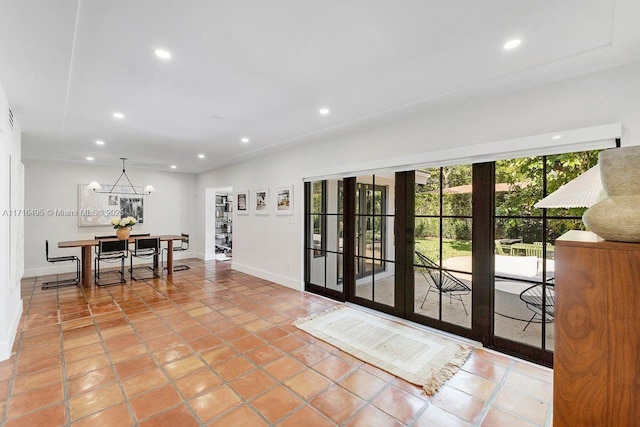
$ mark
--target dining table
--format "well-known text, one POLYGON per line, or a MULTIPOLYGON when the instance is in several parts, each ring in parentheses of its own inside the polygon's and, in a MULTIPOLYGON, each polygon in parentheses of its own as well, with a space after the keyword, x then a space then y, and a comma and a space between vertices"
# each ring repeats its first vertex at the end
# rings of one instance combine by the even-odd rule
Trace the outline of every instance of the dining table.
MULTIPOLYGON (((92 263, 92 248, 97 247, 100 241, 111 240, 119 240, 115 237, 111 239, 91 239, 64 241, 58 242, 58 248, 81 248, 81 267, 82 283, 84 287, 91 287, 92 263)), ((172 277, 173 269, 173 242, 185 240, 187 238, 180 235, 156 235, 154 236, 146 236, 143 238, 159 238, 161 242, 167 242, 167 277, 172 277)), ((135 242, 136 237, 130 237, 127 241, 131 244, 135 242)), ((157 264, 154 261, 154 266, 157 264)))

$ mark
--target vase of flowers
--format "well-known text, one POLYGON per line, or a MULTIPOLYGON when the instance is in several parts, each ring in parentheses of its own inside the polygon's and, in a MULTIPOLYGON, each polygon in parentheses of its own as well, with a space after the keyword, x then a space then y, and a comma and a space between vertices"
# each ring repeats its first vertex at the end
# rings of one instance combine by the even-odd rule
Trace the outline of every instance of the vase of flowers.
POLYGON ((133 217, 129 216, 130 217, 120 218, 116 217, 112 218, 111 223, 116 231, 117 238, 120 240, 128 240, 132 226, 136 224, 137 220, 133 217))

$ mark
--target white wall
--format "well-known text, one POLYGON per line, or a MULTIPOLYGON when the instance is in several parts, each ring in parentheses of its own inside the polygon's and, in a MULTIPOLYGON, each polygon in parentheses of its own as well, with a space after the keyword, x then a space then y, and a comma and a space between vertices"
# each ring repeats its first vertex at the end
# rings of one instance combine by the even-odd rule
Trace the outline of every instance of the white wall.
MULTIPOLYGON (((127 173, 133 184, 143 186, 151 183, 157 191, 144 198, 144 223, 135 225, 133 233, 170 234, 189 233, 192 244, 191 249, 183 254, 176 253, 176 258, 200 256, 194 249, 193 242, 198 242, 195 207, 196 195, 195 187, 196 175, 156 171, 137 168, 127 168, 127 173)), ((96 181, 102 184, 113 184, 121 172, 121 167, 34 159, 22 159, 25 166, 25 210, 42 209, 78 211, 78 184, 96 181)), ((74 265, 60 263, 54 266, 45 260, 45 239, 50 241, 50 252, 52 256, 80 255, 80 249, 58 249, 56 243, 60 241, 92 238, 96 235, 105 235, 114 234, 115 230, 109 226, 93 227, 78 227, 78 217, 70 216, 45 215, 43 216, 26 216, 25 221, 25 277, 74 270, 74 265)))
MULTIPOLYGON (((340 128, 287 144, 286 151, 222 168, 198 176, 197 184, 198 202, 198 229, 204 231, 204 196, 206 188, 231 186, 235 189, 254 189, 294 183, 294 214, 292 224, 287 217, 271 216, 234 216, 234 268, 298 289, 303 287, 303 177, 325 168, 347 173, 370 161, 388 165, 390 159, 412 155, 428 160, 430 151, 447 150, 451 158, 467 158, 473 146, 490 142, 619 122, 623 124, 623 145, 640 145, 640 62, 629 65, 502 96, 413 107, 408 119, 395 120, 393 114, 384 118, 367 119, 355 125, 351 132, 336 136, 347 129, 340 128)), ((503 151, 508 152, 511 147, 505 146, 503 151)))
POLYGON ((11 253, 10 244, 10 218, 8 214, 10 207, 10 156, 21 156, 21 133, 18 125, 14 121, 14 129, 9 128, 8 113, 9 104, 2 86, 0 86, 0 361, 9 358, 22 311, 22 303, 19 283, 11 283, 10 271, 20 266, 10 264, 16 262, 16 253, 11 253))

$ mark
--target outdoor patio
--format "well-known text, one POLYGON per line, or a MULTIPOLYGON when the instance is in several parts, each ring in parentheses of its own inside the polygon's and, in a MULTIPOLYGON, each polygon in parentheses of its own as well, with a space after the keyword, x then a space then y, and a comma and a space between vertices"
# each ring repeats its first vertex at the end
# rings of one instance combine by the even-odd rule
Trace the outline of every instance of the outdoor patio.
MULTIPOLYGON (((542 326, 540 322, 533 322, 523 331, 528 322, 534 314, 520 298, 520 293, 534 284, 523 280, 541 280, 542 274, 538 266, 541 260, 535 257, 519 256, 506 256, 496 255, 496 275, 504 278, 495 278, 495 332, 497 336, 538 347, 542 345, 542 326)), ((433 287, 425 300, 430 285, 420 272, 416 270, 415 284, 414 312, 433 318, 439 318, 439 292, 433 287)), ((448 295, 442 294, 442 320, 454 324, 469 328, 471 327, 471 293, 461 296, 468 313, 466 314, 461 302, 455 299, 450 301, 448 295)), ((375 292, 374 301, 391 306, 394 301, 394 275, 387 275, 375 280, 375 292)), ((445 260, 444 266, 447 268, 471 271, 471 257, 453 257, 445 260)), ((365 277, 357 282, 356 293, 360 297, 371 299, 372 295, 371 277, 365 277)), ((546 324, 545 349, 554 350, 554 334, 553 321, 546 324)), ((471 274, 454 273, 452 274, 472 289, 471 274)), ((552 260, 547 260, 547 279, 552 279, 554 272, 554 264, 552 260)))

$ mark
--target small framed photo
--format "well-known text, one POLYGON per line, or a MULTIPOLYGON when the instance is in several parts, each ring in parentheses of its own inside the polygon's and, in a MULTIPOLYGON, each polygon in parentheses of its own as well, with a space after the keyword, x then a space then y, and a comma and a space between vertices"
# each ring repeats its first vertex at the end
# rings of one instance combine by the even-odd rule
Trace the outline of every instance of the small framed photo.
POLYGON ((249 190, 245 190, 236 192, 235 199, 235 209, 237 214, 242 215, 249 215, 249 190))
POLYGON ((254 202, 253 200, 255 215, 269 215, 269 189, 264 189, 254 190, 254 202))
POLYGON ((289 185, 290 186, 284 186, 278 187, 274 189, 275 195, 276 215, 293 215, 293 186, 289 185))

